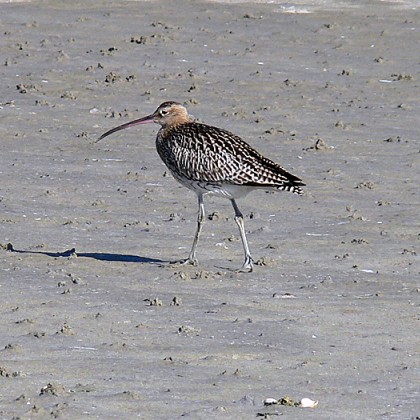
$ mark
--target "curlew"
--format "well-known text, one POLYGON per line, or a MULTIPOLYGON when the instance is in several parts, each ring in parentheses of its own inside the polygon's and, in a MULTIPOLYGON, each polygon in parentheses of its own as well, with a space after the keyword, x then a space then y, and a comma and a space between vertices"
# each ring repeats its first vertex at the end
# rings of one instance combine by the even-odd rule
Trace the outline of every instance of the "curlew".
POLYGON ((257 189, 268 190, 285 190, 298 194, 302 194, 301 187, 305 185, 299 178, 291 174, 274 162, 263 156, 239 137, 226 130, 196 122, 188 113, 186 108, 177 102, 168 101, 161 104, 154 113, 116 127, 103 134, 98 141, 120 130, 141 124, 156 122, 161 126, 156 138, 156 148, 160 157, 175 179, 184 186, 195 192, 198 200, 198 211, 197 226, 191 250, 188 257, 178 263, 197 264, 196 250, 205 215, 204 203, 203 199, 204 195, 210 194, 229 199, 235 212, 235 221, 238 226, 243 247, 244 255, 244 262, 239 271, 253 271, 253 261, 249 248, 244 226, 243 216, 237 205, 236 200, 257 189))

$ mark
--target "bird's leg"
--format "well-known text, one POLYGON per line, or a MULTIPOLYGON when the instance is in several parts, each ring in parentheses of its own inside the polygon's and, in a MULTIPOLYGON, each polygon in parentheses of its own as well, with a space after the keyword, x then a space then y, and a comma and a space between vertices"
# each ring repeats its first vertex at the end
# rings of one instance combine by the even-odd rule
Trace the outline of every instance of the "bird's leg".
POLYGON ((191 251, 187 260, 191 263, 195 265, 197 265, 197 260, 195 254, 197 245, 199 240, 199 236, 201 232, 203 223, 204 223, 205 213, 203 197, 203 194, 199 193, 198 196, 198 210, 197 223, 197 227, 191 251))
POLYGON ((243 216, 237 205, 235 200, 231 199, 232 204, 235 212, 235 221, 238 225, 243 246, 245 256, 245 260, 242 266, 238 271, 252 272, 253 268, 253 260, 251 256, 245 232, 244 225, 243 216))
POLYGON ((195 255, 197 246, 199 239, 200 234, 205 217, 205 211, 204 207, 203 194, 197 194, 198 200, 198 208, 197 227, 195 235, 193 242, 192 248, 188 257, 189 258, 179 261, 173 262, 173 263, 197 265, 198 261, 195 255))

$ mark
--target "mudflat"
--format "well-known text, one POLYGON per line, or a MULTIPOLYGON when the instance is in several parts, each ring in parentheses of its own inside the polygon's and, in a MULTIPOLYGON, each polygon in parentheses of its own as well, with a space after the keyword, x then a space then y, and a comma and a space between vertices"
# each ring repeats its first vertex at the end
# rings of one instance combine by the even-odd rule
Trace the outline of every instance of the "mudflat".
POLYGON ((279 416, 300 419, 416 419, 419 415, 419 273, 420 201, 419 11, 410 3, 373 1, 334 4, 222 3, 210 2, 35 1, 1 4, 0 165, 0 419, 37 418, 246 419, 279 416), (235 273, 244 256, 230 201, 205 197, 207 219, 198 249, 199 266, 172 266, 168 262, 188 256, 196 226, 196 195, 176 183, 158 157, 154 143, 158 125, 136 127, 95 142, 100 135, 115 126, 151 113, 165 100, 181 101, 198 120, 233 132, 306 183, 305 195, 256 192, 239 201, 256 266, 252 273, 235 273), (316 409, 292 406, 304 397, 318 402, 316 409), (284 399, 283 404, 264 405, 265 398, 284 399))

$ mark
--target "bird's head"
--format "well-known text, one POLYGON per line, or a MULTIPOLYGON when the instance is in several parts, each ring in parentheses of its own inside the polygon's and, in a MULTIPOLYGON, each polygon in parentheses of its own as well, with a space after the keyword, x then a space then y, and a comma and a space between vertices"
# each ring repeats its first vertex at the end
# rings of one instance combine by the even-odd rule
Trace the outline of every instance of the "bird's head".
POLYGON ((109 135, 121 130, 127 128, 137 125, 151 123, 153 122, 158 124, 165 128, 178 125, 189 122, 193 120, 184 106, 176 102, 170 101, 161 104, 155 111, 155 112, 147 116, 137 119, 114 128, 108 131, 99 137, 98 141, 109 135))

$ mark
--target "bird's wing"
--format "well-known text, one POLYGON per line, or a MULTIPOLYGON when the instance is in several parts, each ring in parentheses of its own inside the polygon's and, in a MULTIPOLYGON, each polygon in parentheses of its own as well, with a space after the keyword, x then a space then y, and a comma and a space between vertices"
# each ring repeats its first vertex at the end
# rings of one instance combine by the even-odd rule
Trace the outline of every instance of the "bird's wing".
POLYGON ((302 186, 302 181, 271 160, 263 156, 239 137, 225 130, 203 124, 193 123, 184 125, 173 133, 173 138, 176 143, 175 147, 171 148, 173 152, 172 163, 178 172, 192 180, 210 182, 230 183, 235 185, 283 187, 302 186))

